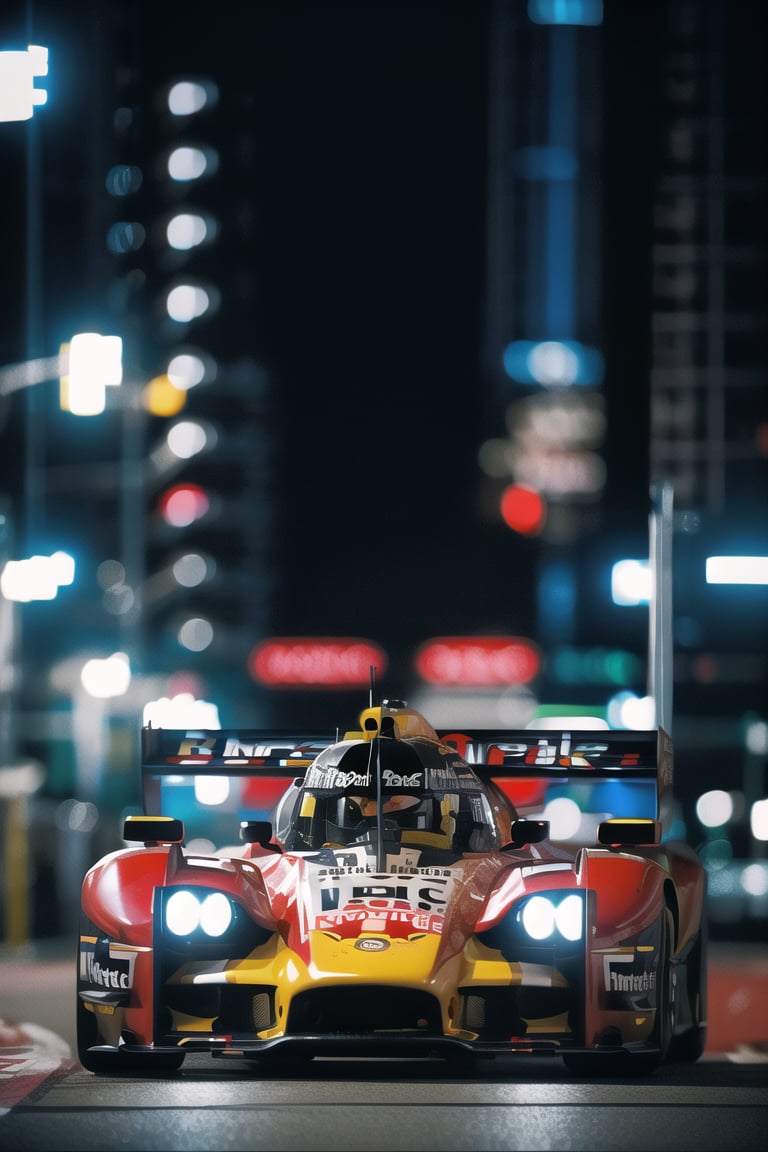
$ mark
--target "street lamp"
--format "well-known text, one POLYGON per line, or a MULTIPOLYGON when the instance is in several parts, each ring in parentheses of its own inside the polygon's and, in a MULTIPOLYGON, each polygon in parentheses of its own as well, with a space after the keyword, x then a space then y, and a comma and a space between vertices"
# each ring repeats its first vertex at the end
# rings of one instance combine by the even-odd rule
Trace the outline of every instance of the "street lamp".
POLYGON ((7 560, 0 574, 0 591, 6 600, 17 602, 29 602, 35 600, 51 600, 56 598, 60 586, 70 585, 74 582, 75 560, 67 553, 59 551, 49 556, 37 555, 24 560, 7 560))
MULTIPOLYGON (((9 912, 6 918, 5 931, 7 942, 16 944, 25 942, 29 930, 26 895, 28 850, 26 824, 26 794, 18 791, 14 713, 14 703, 18 688, 19 603, 56 599, 60 587, 73 584, 75 567, 73 558, 64 551, 18 559, 11 556, 13 513, 0 510, 0 623, 0 682, 11 689, 5 693, 0 716, 0 798, 4 798, 6 854, 12 853, 16 864, 15 871, 6 867, 6 875, 15 877, 12 887, 6 884, 5 897, 9 912)), ((55 356, 33 359, 0 368, 0 401, 15 392, 59 378, 62 407, 77 415, 96 415, 105 409, 105 387, 119 385, 122 380, 122 340, 118 337, 85 333, 75 335, 55 356)), ((0 80, 4 62, 0 52, 0 80)))
POLYGON ((0 398, 41 383, 56 379, 60 380, 60 408, 79 416, 89 416, 101 414, 106 408, 106 387, 121 385, 122 379, 122 340, 118 336, 93 333, 80 333, 74 335, 69 342, 61 345, 58 355, 27 360, 20 363, 0 367, 0 398))
POLYGON ((88 416, 100 414, 106 408, 106 387, 121 385, 122 378, 122 342, 119 336, 106 336, 95 333, 82 333, 74 336, 69 345, 62 346, 61 354, 62 366, 60 374, 61 385, 60 406, 75 415, 88 416))
POLYGON ((36 45, 29 45, 26 51, 0 51, 0 121, 6 122, 27 120, 32 118, 36 106, 44 105, 47 101, 47 91, 35 87, 36 78, 46 76, 48 71, 48 48, 36 45))

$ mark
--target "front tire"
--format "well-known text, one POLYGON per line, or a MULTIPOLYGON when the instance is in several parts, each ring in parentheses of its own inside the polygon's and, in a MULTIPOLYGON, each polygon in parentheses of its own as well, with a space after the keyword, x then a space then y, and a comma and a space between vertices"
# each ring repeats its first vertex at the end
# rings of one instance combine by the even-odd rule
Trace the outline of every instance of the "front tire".
POLYGON ((669 1060, 684 1063, 695 1063, 704 1053, 707 1037, 707 925, 703 920, 699 934, 686 966, 686 984, 688 1007, 691 1024, 686 1030, 672 1039, 669 1054, 669 1060))
POLYGON ((649 1043, 654 1050, 632 1054, 625 1051, 564 1053, 563 1060, 569 1072, 584 1077, 609 1077, 650 1075, 667 1059, 670 1051, 675 1016, 674 975, 671 961, 674 924, 671 911, 665 906, 661 915, 659 951, 656 974, 657 988, 657 1003, 654 1024, 649 1043))
POLYGON ((650 1075, 669 1058, 675 1019, 675 987, 672 960, 672 944, 674 932, 674 922, 670 909, 665 905, 662 914, 658 964, 656 973, 657 991, 657 1003, 655 1020, 650 1042, 656 1051, 631 1054, 631 1074, 636 1075, 650 1075))
POLYGON ((95 1013, 89 1010, 78 995, 76 1021, 78 1058, 82 1066, 88 1071, 98 1074, 108 1074, 114 1064, 117 1054, 112 1055, 108 1053, 88 1051, 93 1047, 99 1044, 101 1040, 98 1030, 95 1013))
POLYGON ((76 1025, 78 1059, 85 1070, 97 1075, 118 1076, 127 1074, 166 1075, 178 1071, 184 1062, 185 1052, 127 1053, 113 1047, 99 1047, 103 1042, 95 1015, 78 996, 76 1025))

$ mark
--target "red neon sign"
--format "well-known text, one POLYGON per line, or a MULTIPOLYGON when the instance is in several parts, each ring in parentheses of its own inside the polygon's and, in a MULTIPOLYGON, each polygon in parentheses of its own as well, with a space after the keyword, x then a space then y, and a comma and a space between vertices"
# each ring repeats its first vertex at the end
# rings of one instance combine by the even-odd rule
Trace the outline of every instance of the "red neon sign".
POLYGON ((381 648, 367 640, 353 638, 278 637, 269 639, 254 647, 249 656, 248 665, 250 674, 256 681, 270 687, 281 688, 343 688, 367 686, 370 682, 370 670, 373 666, 378 678, 388 665, 386 655, 381 648))
POLYGON ((416 671, 423 680, 434 685, 477 686, 491 687, 527 683, 536 677, 541 668, 541 655, 536 645, 531 640, 515 637, 438 637, 424 644, 416 651, 415 662, 416 671))

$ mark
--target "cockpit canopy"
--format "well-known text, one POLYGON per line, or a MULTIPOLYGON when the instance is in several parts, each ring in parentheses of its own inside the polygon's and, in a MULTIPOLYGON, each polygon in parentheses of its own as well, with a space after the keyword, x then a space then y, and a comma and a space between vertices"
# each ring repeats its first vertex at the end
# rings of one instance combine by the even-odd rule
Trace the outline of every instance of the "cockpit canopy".
POLYGON ((398 838, 401 843, 446 850, 457 856, 466 851, 489 851, 500 847, 500 836, 486 792, 469 765, 452 748, 426 737, 407 738, 347 739, 322 750, 309 767, 303 782, 297 782, 281 801, 274 818, 276 836, 288 851, 314 851, 326 846, 345 846, 368 839, 377 827, 379 802, 385 836, 398 838))

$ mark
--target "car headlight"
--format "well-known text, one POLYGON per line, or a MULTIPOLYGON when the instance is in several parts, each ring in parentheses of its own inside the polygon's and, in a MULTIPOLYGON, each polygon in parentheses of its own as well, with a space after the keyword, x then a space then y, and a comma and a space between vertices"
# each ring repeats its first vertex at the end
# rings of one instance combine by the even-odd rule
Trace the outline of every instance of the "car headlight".
POLYGON ((536 895, 525 901, 520 912, 520 921, 525 932, 531 939, 538 941, 548 940, 558 934, 568 941, 575 942, 582 938, 583 930, 583 901, 580 895, 571 893, 560 899, 554 895, 536 895))
POLYGON ((507 961, 526 961, 537 962, 543 956, 558 955, 557 964, 563 964, 567 956, 574 957, 582 954, 586 931, 588 892, 570 889, 550 889, 528 894, 514 902, 498 922, 490 928, 481 931, 476 935, 479 941, 490 948, 499 950, 507 961))
POLYGON ((164 910, 166 927, 173 935, 186 937, 200 929, 206 936, 214 938, 222 936, 229 928, 234 918, 233 908, 227 896, 220 892, 211 892, 202 897, 186 889, 179 889, 166 900, 164 910))

